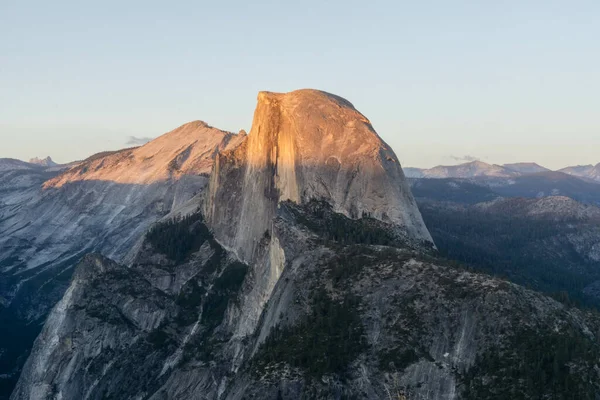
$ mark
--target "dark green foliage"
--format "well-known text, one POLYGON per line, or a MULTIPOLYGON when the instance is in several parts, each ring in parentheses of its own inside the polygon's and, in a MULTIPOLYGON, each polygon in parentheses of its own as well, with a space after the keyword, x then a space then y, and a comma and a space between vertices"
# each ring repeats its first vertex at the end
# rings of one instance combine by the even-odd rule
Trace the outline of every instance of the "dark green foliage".
POLYGON ((149 334, 146 340, 153 346, 158 349, 162 349, 163 348, 172 346, 176 344, 176 343, 163 329, 159 328, 149 334))
POLYGON ((248 269, 248 265, 236 261, 227 266, 227 267, 220 276, 215 279, 213 287, 213 290, 217 291, 226 292, 231 294, 237 292, 241 286, 245 278, 248 269))
POLYGON ((343 286, 347 280, 358 278, 364 269, 377 263, 382 261, 405 262, 411 258, 412 253, 408 252, 401 252, 391 248, 377 249, 364 245, 347 246, 343 251, 339 251, 335 258, 328 262, 327 266, 330 277, 334 284, 343 286))
POLYGON ((239 262, 234 262, 228 266, 218 278, 214 282, 213 286, 206 299, 203 306, 202 323, 213 328, 221 323, 230 300, 235 299, 248 271, 248 266, 239 262))
POLYGON ((197 251, 206 240, 212 239, 212 236, 207 226, 203 223, 203 219, 201 213, 196 213, 182 218, 177 218, 154 225, 147 234, 146 238, 157 251, 163 254, 172 260, 178 263, 184 262, 193 252, 197 251))
MULTIPOLYGON (((215 279, 209 292, 203 297, 202 310, 202 331, 188 342, 185 347, 183 363, 187 362, 194 358, 200 360, 207 361, 211 361, 220 346, 228 340, 215 334, 215 330, 223 321, 225 313, 230 302, 235 300, 244 281, 249 266, 239 262, 233 262, 227 266, 220 276, 215 279)), ((181 310, 185 314, 180 315, 180 319, 184 318, 190 314, 190 311, 181 310)), ((196 321, 197 314, 193 313, 194 321, 186 321, 189 323, 196 321)))
POLYGON ((182 363, 186 363, 193 359, 200 360, 206 362, 213 361, 216 352, 218 351, 219 347, 224 342, 220 342, 211 337, 208 333, 202 333, 197 335, 187 342, 184 347, 183 354, 182 363))
POLYGON ((460 210, 422 204, 420 208, 424 219, 439 250, 441 256, 461 262, 477 270, 509 279, 524 286, 551 294, 558 294, 555 298, 568 299, 566 303, 593 306, 600 306, 600 300, 585 295, 582 291, 589 284, 600 278, 600 263, 595 263, 584 259, 577 253, 568 239, 569 232, 577 228, 567 220, 561 221, 546 219, 525 218, 509 209, 498 212, 486 212, 472 208, 460 210))
POLYGON ((202 303, 203 297, 206 292, 204 288, 198 285, 195 280, 190 280, 181 290, 176 300, 176 304, 180 307, 176 320, 177 324, 181 326, 186 326, 192 324, 197 320, 199 312, 199 308, 202 303))
POLYGON ((415 362, 419 361, 420 357, 413 348, 406 349, 395 348, 380 353, 379 356, 380 367, 381 369, 390 371, 397 370, 401 371, 415 362))
MULTIPOLYGON (((19 376, 22 366, 26 361, 35 339, 43 327, 46 310, 43 317, 30 320, 31 316, 26 312, 34 307, 38 312, 44 310, 45 306, 49 307, 59 301, 69 284, 74 267, 82 255, 76 254, 51 268, 41 270, 33 269, 16 275, 6 274, 0 277, 0 292, 14 290, 17 280, 22 281, 17 295, 7 307, 0 305, 0 375, 4 375, 0 380, 0 399, 8 399, 19 376)), ((27 246, 17 246, 12 254, 17 254, 27 250, 27 246)), ((18 264, 12 259, 5 263, 0 263, 0 268, 18 264)), ((44 250, 41 246, 38 251, 44 250)))
POLYGON ((193 308, 197 307, 201 304, 203 296, 205 293, 205 289, 199 286, 194 280, 190 280, 188 284, 181 291, 176 301, 177 305, 183 308, 193 308))
POLYGON ((353 256, 338 257, 329 263, 329 273, 332 280, 335 284, 344 284, 345 281, 351 278, 357 278, 363 270, 365 266, 367 266, 371 263, 373 263, 373 259, 363 254, 357 254, 353 256))
POLYGON ((515 335, 506 349, 492 348, 477 359, 475 365, 464 375, 465 395, 466 399, 540 399, 544 398, 560 400, 595 400, 600 388, 591 382, 597 382, 597 371, 600 352, 597 344, 591 341, 580 332, 571 329, 561 332, 555 332, 552 327, 547 331, 524 330, 515 335))
POLYGON ((474 183, 466 179, 449 178, 445 179, 427 178, 414 179, 411 185, 412 194, 417 198, 426 198, 430 200, 441 201, 447 201, 466 204, 474 204, 494 200, 500 196, 493 192, 490 188, 480 184, 474 183))
POLYGON ((1 346, 0 357, 0 369, 3 373, 11 371, 15 371, 13 374, 0 378, 0 398, 8 399, 19 377, 20 368, 25 362, 29 354, 31 345, 41 330, 43 325, 43 320, 37 321, 27 324, 24 319, 20 318, 13 309, 0 307, 0 342, 1 346))
POLYGON ((307 205, 299 206, 289 202, 283 204, 286 209, 293 214, 296 220, 303 225, 320 236, 326 241, 331 241, 343 244, 364 244, 377 245, 400 246, 404 244, 394 232, 393 227, 378 220, 365 215, 361 219, 355 220, 338 213, 333 212, 332 206, 328 203, 324 201, 311 200, 307 205))
POLYGON ((300 368, 310 376, 319 377, 325 374, 343 374, 348 367, 368 345, 364 336, 364 330, 359 313, 359 299, 348 295, 341 301, 336 301, 330 298, 322 289, 314 294, 312 300, 311 313, 296 325, 288 327, 275 327, 261 347, 254 360, 254 365, 257 370, 262 370, 270 364, 286 363, 293 367, 300 368))
POLYGON ((600 205, 600 185, 593 182, 588 182, 578 178, 561 172, 553 171, 547 171, 534 174, 530 174, 514 178, 512 184, 508 185, 499 185, 494 187, 494 191, 504 197, 525 197, 536 198, 541 193, 550 194, 557 189, 561 195, 569 197, 580 202, 600 205))

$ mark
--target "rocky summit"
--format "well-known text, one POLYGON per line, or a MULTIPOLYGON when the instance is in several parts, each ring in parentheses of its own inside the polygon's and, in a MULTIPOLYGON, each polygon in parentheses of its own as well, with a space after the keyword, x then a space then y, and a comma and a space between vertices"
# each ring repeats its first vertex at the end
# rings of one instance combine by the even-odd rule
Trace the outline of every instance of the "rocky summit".
MULTIPOLYGON (((27 360, 11 400, 60 399, 468 399, 594 399, 600 392, 600 319, 596 313, 576 309, 512 283, 469 270, 439 256, 393 150, 380 139, 367 118, 341 97, 315 90, 302 90, 284 94, 261 92, 249 135, 207 134, 208 125, 185 126, 142 147, 94 157, 45 182, 43 188, 57 194, 75 184, 136 185, 153 200, 166 202, 160 213, 146 214, 142 225, 124 218, 120 229, 105 231, 116 219, 97 221, 96 235, 103 233, 108 240, 80 250, 91 253, 81 258, 62 297, 50 312, 27 360), (174 199, 183 180, 197 183, 178 202, 174 199), (118 251, 127 239, 127 251, 118 251), (126 220, 137 227, 128 231, 126 220)), ((80 197, 58 197, 52 203, 69 204, 74 208, 102 203, 99 198, 66 202, 80 197)), ((128 213, 139 202, 122 203, 128 213)), ((81 193, 94 191, 95 186, 83 186, 81 193)))
POLYGON ((367 119, 346 100, 328 93, 312 90, 302 90, 284 94, 260 92, 251 132, 246 141, 233 151, 221 153, 217 158, 208 191, 205 212, 208 221, 218 238, 235 250, 242 259, 249 261, 256 257, 256 239, 270 229, 279 203, 288 200, 302 205, 314 199, 325 201, 331 205, 334 211, 352 218, 367 216, 392 224, 407 239, 431 242, 431 238, 424 224, 397 158, 389 146, 381 140, 367 119))

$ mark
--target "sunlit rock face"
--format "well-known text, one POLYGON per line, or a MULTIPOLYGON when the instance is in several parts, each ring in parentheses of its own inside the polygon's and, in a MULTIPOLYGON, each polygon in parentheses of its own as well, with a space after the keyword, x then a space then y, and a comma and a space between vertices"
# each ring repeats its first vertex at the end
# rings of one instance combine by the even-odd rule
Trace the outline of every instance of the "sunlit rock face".
POLYGON ((16 379, 18 367, 47 313, 66 291, 74 265, 85 254, 94 250, 121 262, 134 252, 139 239, 150 225, 170 212, 183 206, 204 190, 217 152, 235 147, 245 137, 213 128, 202 122, 196 121, 184 125, 138 148, 102 153, 80 162, 61 172, 13 160, 1 162, 0 191, 0 324, 8 325, 23 338, 25 331, 30 332, 29 337, 17 346, 14 342, 15 334, 4 329, 0 334, 0 375, 16 379))
POLYGON ((395 225, 409 238, 431 242, 431 238, 426 228, 407 184, 396 156, 388 145, 381 140, 366 117, 356 110, 350 102, 332 94, 315 90, 300 90, 288 93, 260 92, 251 132, 245 142, 232 152, 223 152, 217 158, 205 208, 208 221, 214 227, 217 237, 236 251, 241 258, 251 261, 256 255, 256 240, 269 229, 278 203, 287 200, 302 204, 314 199, 325 200, 333 206, 335 211, 353 218, 359 218, 366 215, 395 225))
MULTIPOLYGON (((566 342, 556 336, 567 332, 585 350, 567 360, 570 376, 570 394, 579 399, 600 391, 595 355, 599 326, 596 318, 504 281, 462 270, 436 257, 428 231, 423 224, 396 157, 377 136, 367 119, 341 98, 320 91, 304 90, 286 94, 260 93, 251 134, 229 142, 215 158, 208 190, 170 213, 133 248, 133 256, 120 264, 95 254, 83 258, 64 297, 51 312, 20 377, 13 400, 58 398, 64 400, 120 398, 135 399, 322 399, 367 398, 472 399, 511 398, 530 389, 523 365, 532 365, 528 357, 530 346, 540 343, 545 354, 566 342), (501 370, 486 363, 491 356, 505 363, 501 370)), ((164 172, 136 166, 139 175, 151 183, 164 172)), ((550 398, 553 387, 535 384, 531 387, 544 393, 529 398, 550 398)), ((110 165, 127 164, 130 156, 125 152, 110 165)), ((70 185, 55 179, 56 190, 70 185)))
POLYGON ((188 175, 198 175, 210 173, 215 155, 222 150, 234 147, 243 137, 211 127, 202 121, 192 121, 140 147, 116 152, 93 157, 81 163, 55 179, 49 181, 44 185, 45 189, 60 187, 68 183, 97 180, 125 184, 149 184, 169 180, 177 180, 188 175))
POLYGON ((313 200, 322 200, 331 205, 334 211, 354 219, 369 216, 390 224, 403 239, 430 246, 432 242, 403 174, 397 158, 389 146, 381 140, 366 117, 356 110, 350 102, 332 94, 315 90, 300 90, 288 93, 260 92, 251 130, 245 141, 233 150, 221 152, 216 159, 204 205, 207 223, 213 231, 217 240, 253 268, 251 290, 245 296, 236 334, 243 337, 254 331, 265 306, 291 255, 274 224, 281 203, 287 201, 303 205, 313 200))
POLYGON ((202 191, 207 182, 216 155, 219 151, 235 147, 244 137, 215 129, 200 121, 196 121, 184 125, 141 147, 96 155, 75 165, 61 174, 43 182, 33 181, 34 185, 25 187, 28 196, 21 196, 17 190, 2 198, 0 226, 0 272, 4 275, 31 277, 29 272, 39 268, 48 269, 57 260, 67 258, 83 251, 98 250, 119 261, 131 248, 149 224, 184 204, 202 191))

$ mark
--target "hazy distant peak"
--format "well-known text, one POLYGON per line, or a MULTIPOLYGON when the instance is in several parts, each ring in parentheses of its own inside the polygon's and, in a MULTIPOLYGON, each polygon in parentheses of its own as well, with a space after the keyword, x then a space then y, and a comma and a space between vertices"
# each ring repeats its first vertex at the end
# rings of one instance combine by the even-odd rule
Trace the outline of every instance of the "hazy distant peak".
POLYGON ((42 166, 47 167, 57 166, 58 164, 54 162, 50 156, 47 157, 42 159, 37 157, 33 158, 29 160, 29 163, 42 166))
POLYGON ((550 171, 549 169, 542 166, 536 163, 532 162, 521 162, 519 163, 515 163, 503 164, 503 167, 510 169, 510 170, 524 174, 544 172, 550 171))
POLYGON ((589 180, 600 182, 600 162, 594 166, 590 164, 588 165, 582 165, 567 167, 560 170, 560 171, 570 175, 589 180))
POLYGON ((407 177, 418 178, 422 177, 427 178, 470 178, 482 176, 499 177, 511 177, 519 175, 519 173, 503 166, 493 164, 489 164, 482 161, 477 160, 457 165, 449 166, 438 166, 428 169, 424 169, 404 168, 407 177))
POLYGON ((591 164, 586 164, 588 165, 579 165, 566 167, 559 170, 560 171, 567 173, 572 172, 584 172, 590 170, 595 166, 591 164))

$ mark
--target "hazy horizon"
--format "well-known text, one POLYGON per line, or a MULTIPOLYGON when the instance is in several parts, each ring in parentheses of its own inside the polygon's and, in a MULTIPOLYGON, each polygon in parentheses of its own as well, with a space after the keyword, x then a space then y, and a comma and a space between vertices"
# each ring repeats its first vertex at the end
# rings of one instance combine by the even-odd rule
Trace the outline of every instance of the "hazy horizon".
MULTIPOLYGON (((442 166, 444 167, 464 164, 476 161, 480 161, 492 165, 505 165, 519 163, 534 163, 552 170, 559 170, 568 167, 591 165, 600 164, 600 161, 595 163, 593 162, 586 164, 571 164, 556 168, 552 168, 533 160, 524 160, 508 162, 490 162, 486 160, 466 155, 462 157, 450 156, 449 157, 452 161, 446 163, 442 163, 424 167, 420 166, 408 165, 402 161, 402 159, 399 155, 399 158, 403 168, 408 168, 427 169, 442 166)), ((154 137, 135 137, 129 136, 123 146, 112 149, 103 149, 80 158, 67 160, 65 161, 56 159, 50 154, 41 154, 26 158, 10 157, 4 157, 0 155, 0 158, 10 158, 28 162, 34 158, 43 159, 50 157, 55 162, 62 164, 67 164, 72 162, 81 161, 100 152, 117 150, 142 146, 152 140, 155 139, 161 135, 154 137)), ((168 131, 163 134, 169 133, 168 131)))
POLYGON ((378 1, 367 3, 357 1, 307 2, 300 4, 245 3, 237 1, 204 5, 186 0, 166 7, 158 2, 117 2, 113 0, 96 4, 6 1, 0 4, 0 156, 21 159, 50 156, 60 163, 81 159, 98 152, 128 147, 129 138, 153 138, 198 118, 222 130, 249 132, 258 90, 287 91, 303 88, 321 89, 345 97, 370 119, 378 133, 395 150, 403 166, 424 168, 457 164, 476 158, 491 164, 534 162, 551 169, 600 163, 600 49, 599 3, 594 1, 475 4, 466 1, 425 3, 378 1))

